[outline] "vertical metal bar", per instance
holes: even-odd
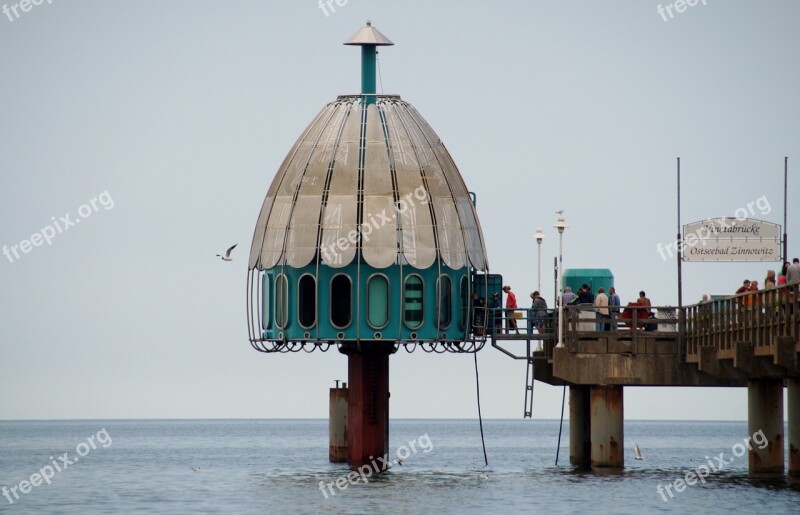
[[[677,239],[678,243],[677,250],[678,295],[678,357],[679,361],[684,361],[686,352],[685,347],[685,326],[686,318],[683,305],[682,276],[683,246],[681,224],[681,186],[680,182],[681,176],[680,157],[677,157]]]
[[[783,259],[781,265],[782,266],[784,262],[788,261],[788,253],[787,232],[788,234],[787,225],[787,197],[788,175],[788,156],[785,157],[784,182],[784,228],[783,237]]]

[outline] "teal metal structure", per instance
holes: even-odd
[[[457,352],[473,352],[483,346],[471,334],[471,292],[487,292],[488,261],[474,202],[452,158],[434,131],[413,107],[396,95],[376,94],[376,47],[394,44],[369,23],[344,44],[361,47],[361,95],[342,95],[324,107],[296,142],[271,183],[256,225],[248,266],[248,293],[250,341],[258,351],[281,352],[356,345],[425,344]]]
[[[577,292],[583,284],[587,284],[593,294],[596,294],[598,289],[602,287],[607,293],[609,288],[614,286],[614,275],[610,269],[602,268],[574,268],[565,270],[563,276],[563,287],[569,286],[573,292]]]

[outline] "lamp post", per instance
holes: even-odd
[[[538,249],[537,270],[537,291],[541,292],[541,245],[544,238],[545,237],[541,227],[537,227],[536,232],[534,236],[536,240]]]
[[[563,289],[562,285],[563,279],[563,231],[568,227],[563,216],[564,210],[555,212],[559,215],[554,226],[557,230],[559,234],[559,251],[557,273],[557,285],[558,297],[556,301],[558,304],[558,317],[559,321],[558,336],[558,342],[557,347],[563,347],[563,329],[564,325],[563,297]]]

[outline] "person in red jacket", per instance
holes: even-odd
[[[511,287],[507,285],[502,287],[502,291],[507,294],[506,303],[506,309],[510,310],[519,308],[518,307],[515,294],[511,291]],[[519,335],[516,318],[516,312],[512,311],[507,311],[506,314],[507,319],[506,332],[509,332],[512,327]]]

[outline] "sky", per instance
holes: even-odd
[[[555,210],[564,209],[568,226],[563,239],[565,268],[610,268],[624,304],[644,289],[655,305],[677,305],[677,265],[656,250],[673,242],[677,232],[676,157],[682,157],[681,222],[733,215],[750,204],[752,217],[783,225],[783,157],[789,156],[788,225],[790,257],[800,255],[800,65],[800,3],[794,1],[703,0],[681,12],[655,1],[427,1],[341,0],[322,10],[316,0],[264,1],[47,0],[25,12],[9,0],[0,18],[0,245],[10,248],[0,261],[0,419],[217,418],[326,418],[329,387],[347,375],[346,358],[336,352],[269,356],[252,350],[247,339],[245,300],[247,257],[260,207],[274,175],[294,141],[327,102],[360,88],[359,51],[341,44],[369,20],[396,44],[380,50],[381,91],[401,95],[425,117],[450,151],[476,201],[492,273],[500,273],[523,300],[537,285],[535,227],[542,226],[542,291],[553,292],[552,262],[558,251]],[[392,418],[476,418],[473,356],[400,352],[389,360]],[[625,418],[746,420],[746,389],[625,388]],[[483,417],[522,418],[526,366],[488,347],[478,354]],[[747,278],[760,280],[779,263],[685,263],[684,303],[696,302],[703,293],[730,294]],[[559,418],[562,389],[536,382],[533,418]],[[236,242],[233,262],[214,256]]]

